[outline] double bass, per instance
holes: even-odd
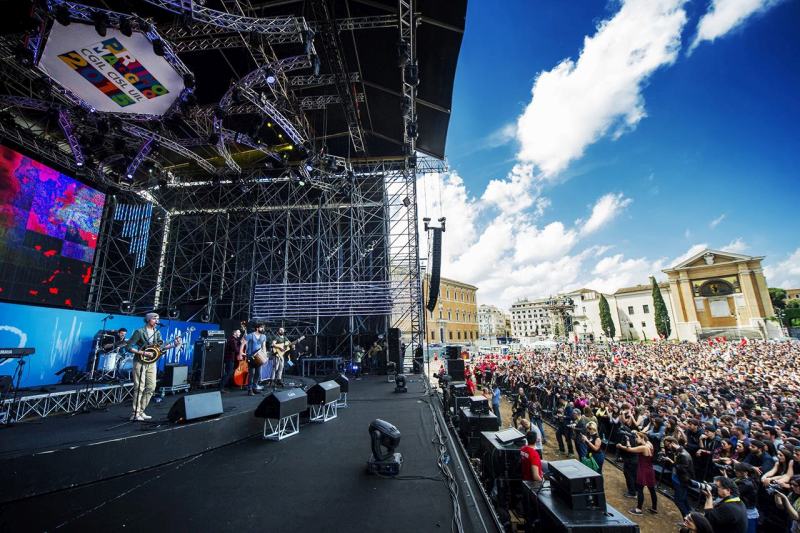
[[[233,383],[240,388],[244,387],[248,382],[249,367],[246,358],[242,357],[238,362],[236,369],[234,370]],[[242,340],[246,334],[246,321],[241,321]]]

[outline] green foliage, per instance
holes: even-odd
[[[560,337],[562,335],[561,328],[562,330],[560,322],[556,322],[554,326],[554,330],[553,330],[555,338],[556,337]]]
[[[671,324],[667,308],[657,283],[654,277],[651,277],[652,289],[652,296],[654,304],[655,323],[658,334],[664,338],[668,338],[671,332]]]
[[[604,295],[601,294],[599,305],[599,310],[601,323],[601,327],[604,333],[609,339],[613,339],[616,333],[610,311],[609,305]]]
[[[786,305],[786,309],[796,309],[800,308],[800,299],[791,299]]]
[[[785,300],[786,298],[786,290],[779,288],[769,288],[768,290],[774,309],[784,309],[786,306]]]

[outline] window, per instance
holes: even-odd
[[[449,299],[450,297],[449,289],[446,289],[446,298]]]
[[[451,311],[448,310],[448,320],[451,320]]]
[[[460,320],[459,319],[459,311],[456,311],[456,321]]]
[[[628,314],[630,315],[634,314],[634,307],[632,306],[628,306]]]
[[[441,309],[439,311],[439,319],[442,319],[443,317],[443,313]]]
[[[643,313],[645,314],[649,314],[649,305],[645,304],[643,306]]]
[[[449,339],[452,340],[453,338],[453,334],[451,330],[449,333],[448,331]]]
[[[632,323],[629,323],[629,328],[632,329],[634,328],[632,327],[634,327]]]
[[[459,330],[457,333],[457,339],[460,340],[461,338],[461,333]]]
[[[645,328],[646,327],[646,323],[644,322],[641,323],[642,328]]]
[[[431,333],[431,340],[435,340],[436,336],[435,338],[435,330],[432,330]]]

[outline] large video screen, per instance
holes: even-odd
[[[14,150],[0,145],[0,299],[79,308],[85,307],[87,293],[105,199],[104,194]]]

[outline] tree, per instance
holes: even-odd
[[[613,339],[615,335],[615,327],[611,315],[609,305],[604,295],[601,294],[599,305],[599,310],[601,325],[601,327],[604,333],[609,339]]]
[[[779,288],[769,288],[768,290],[772,303],[774,309],[784,309],[786,306],[786,290]]]
[[[800,308],[800,300],[796,299],[791,299],[786,305],[786,309],[793,309]]]
[[[655,322],[656,329],[659,335],[666,339],[668,338],[671,332],[671,326],[668,311],[658,285],[654,277],[651,276],[652,290],[652,295],[654,304]]]
[[[559,337],[560,337],[562,333],[561,330],[561,326],[560,322],[556,321],[554,325],[554,337],[558,338]]]

